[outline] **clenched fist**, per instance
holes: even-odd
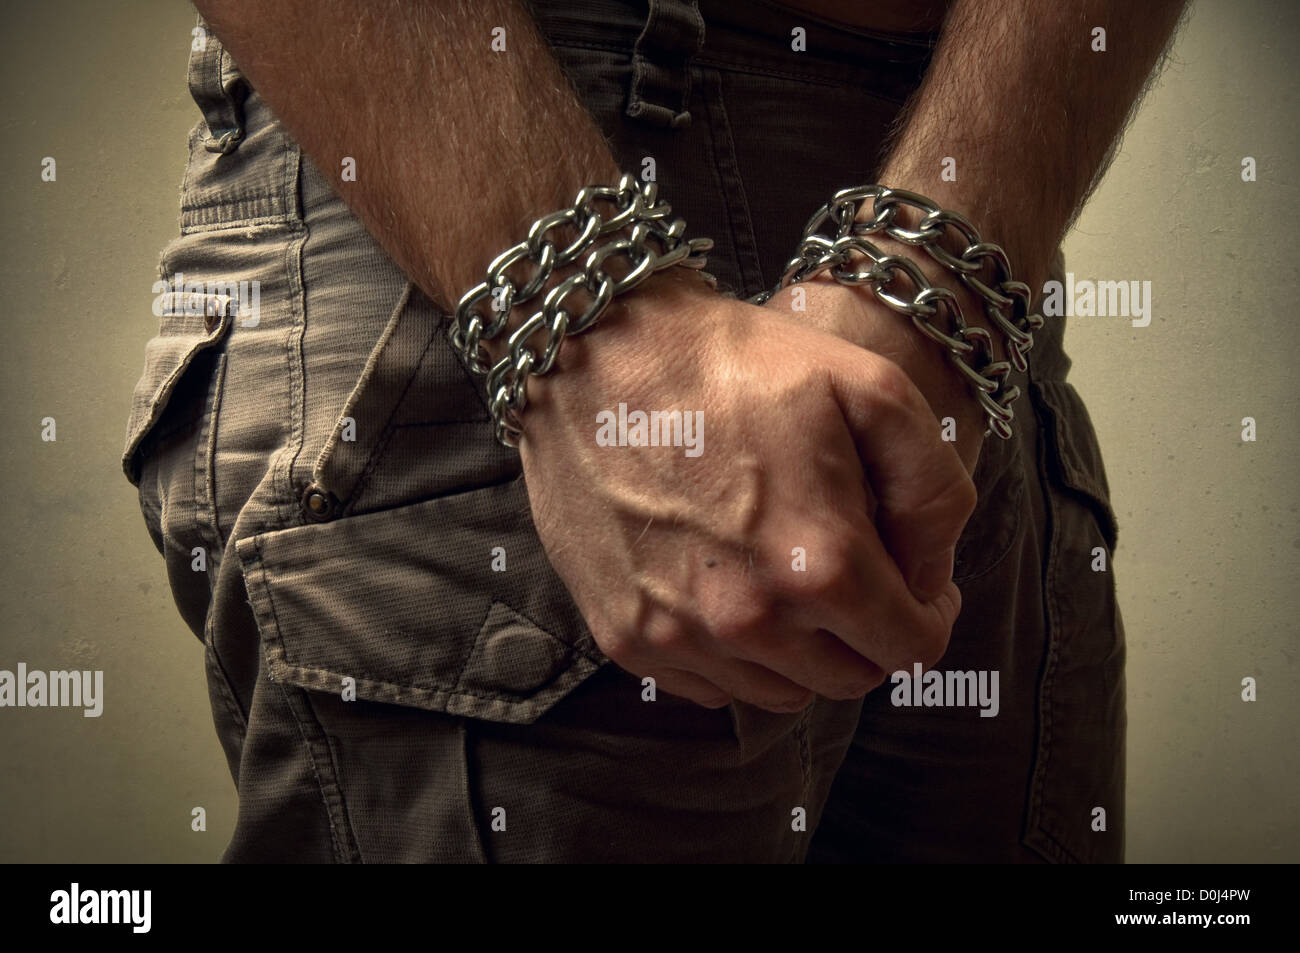
[[[722,706],[734,698],[774,711],[799,711],[817,694],[838,699],[861,697],[897,669],[936,662],[943,655],[961,600],[951,580],[952,552],[977,498],[966,467],[952,445],[942,441],[932,406],[896,362],[790,319],[778,298],[763,308],[719,295],[691,275],[668,270],[612,304],[598,329],[566,341],[555,373],[531,382],[521,454],[535,524],[542,543],[602,650],[619,665],[701,705]],[[853,290],[825,287],[814,297],[829,327],[862,317],[863,301]]]

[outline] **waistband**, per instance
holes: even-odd
[[[708,66],[817,84],[864,90],[901,106],[920,84],[939,34],[888,34],[833,23],[769,0],[754,0],[742,5],[722,0],[532,0],[528,6],[536,24],[552,45],[584,47],[631,55],[632,69],[626,115],[640,121],[676,129],[688,125],[692,66]]]
[[[688,56],[693,62],[750,63],[757,68],[781,69],[775,64],[789,60],[796,27],[803,31],[798,52],[799,71],[847,82],[872,76],[873,71],[889,67],[925,67],[938,40],[937,32],[902,34],[867,30],[832,22],[770,0],[749,0],[741,5],[729,0],[528,0],[529,8],[540,29],[552,42],[632,53],[641,39],[643,49],[652,38],[654,46]]]

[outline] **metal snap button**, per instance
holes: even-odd
[[[316,484],[310,484],[305,489],[301,498],[301,504],[304,514],[310,519],[321,522],[330,520],[336,515],[338,508],[338,500],[333,494]]]

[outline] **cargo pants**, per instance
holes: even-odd
[[[997,715],[967,704],[902,704],[891,682],[857,702],[819,700],[801,714],[772,714],[739,702],[711,711],[665,693],[647,702],[641,681],[604,658],[543,551],[532,524],[518,456],[495,443],[481,385],[448,348],[445,316],[400,272],[291,138],[215,37],[190,55],[189,88],[199,109],[181,190],[180,232],[159,257],[158,328],[134,393],[123,460],[184,620],[201,642],[214,719],[239,795],[239,815],[225,859],[232,862],[871,861],[1111,862],[1123,859],[1124,639],[1111,568],[1117,528],[1097,439],[1062,352],[1064,318],[1052,318],[1037,338],[1012,441],[988,440],[975,475],[980,500],[958,546],[955,576],[965,603],[939,671],[998,673]],[[810,212],[839,188],[872,180],[886,133],[926,70],[934,39],[836,27],[774,3],[601,0],[532,3],[537,24],[626,170],[653,157],[661,192],[696,234],[715,239],[709,267],[725,287],[745,297],[774,284]],[[793,28],[806,30],[806,49],[791,50]]]

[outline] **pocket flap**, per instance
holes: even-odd
[[[313,523],[249,537],[236,543],[248,594],[262,634],[271,677],[307,689],[335,693],[354,686],[356,698],[503,722],[531,723],[607,661],[595,644],[561,580],[552,569],[535,532],[522,479],[514,482],[323,523]]]
[[[135,386],[121,462],[124,473],[133,485],[139,484],[140,464],[137,455],[145,439],[161,418],[178,383],[198,355],[221,340],[229,329],[238,309],[238,299],[224,294],[206,294],[169,291],[158,295],[154,310],[161,318],[158,334],[145,345],[145,367]]]
[[[1117,521],[1110,497],[1110,490],[1098,440],[1085,404],[1073,385],[1063,380],[1032,381],[1048,411],[1049,456],[1057,476],[1065,486],[1087,497],[1098,517],[1100,527],[1109,548],[1114,551],[1117,541]]]

